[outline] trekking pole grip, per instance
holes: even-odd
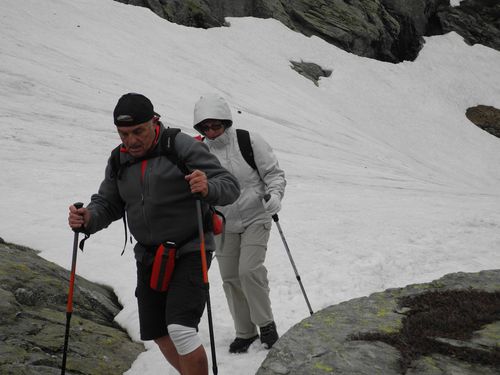
[[[272,220],[273,218],[274,222],[278,222],[279,220],[278,214],[277,213],[273,215],[272,216]],[[267,202],[271,197],[272,196],[268,193],[264,195],[263,199]]]
[[[79,209],[83,207],[83,203],[81,202],[76,202],[72,205],[77,209]],[[72,230],[76,233],[81,232],[81,228],[75,228]]]

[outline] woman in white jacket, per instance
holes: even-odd
[[[224,98],[216,94],[210,94],[200,97],[194,108],[194,128],[204,136],[204,140],[212,153],[216,155],[223,167],[227,169],[238,179],[242,192],[236,203],[223,207],[217,207],[224,215],[226,219],[224,242],[218,237],[216,254],[227,300],[234,322],[236,337],[229,347],[231,353],[245,353],[251,344],[259,337],[257,327],[259,327],[261,341],[268,349],[277,341],[278,336],[270,302],[267,270],[264,264],[269,236],[272,224],[271,217],[280,210],[286,184],[284,171],[280,167],[277,159],[268,143],[259,135],[254,133],[250,134],[251,144],[257,169],[253,169],[244,159],[239,147],[236,132],[232,125],[232,117],[230,109]],[[266,202],[263,198],[267,193],[270,197]]]

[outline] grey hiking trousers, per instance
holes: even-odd
[[[232,315],[236,332],[236,337],[249,338],[258,334],[257,327],[262,327],[274,321],[269,294],[267,271],[264,264],[272,222],[267,223],[253,224],[247,227],[243,233],[225,233],[223,248],[220,247],[221,236],[216,236],[216,255],[226,297],[231,315]]]

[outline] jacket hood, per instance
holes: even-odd
[[[200,123],[207,119],[214,119],[223,121],[225,128],[229,128],[232,124],[232,117],[230,108],[224,98],[217,94],[207,94],[200,97],[200,98],[195,105],[194,110],[194,117],[193,126],[199,133],[203,134],[199,127]]]

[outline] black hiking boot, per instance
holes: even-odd
[[[242,338],[236,337],[234,341],[230,344],[229,348],[229,352],[232,353],[243,353],[247,352],[250,345],[260,336],[256,335],[255,336],[248,338]]]
[[[275,323],[271,321],[271,323],[265,326],[260,328],[260,334],[261,332],[260,338],[261,342],[268,348],[266,349],[270,349],[278,339],[279,337],[277,332]]]

